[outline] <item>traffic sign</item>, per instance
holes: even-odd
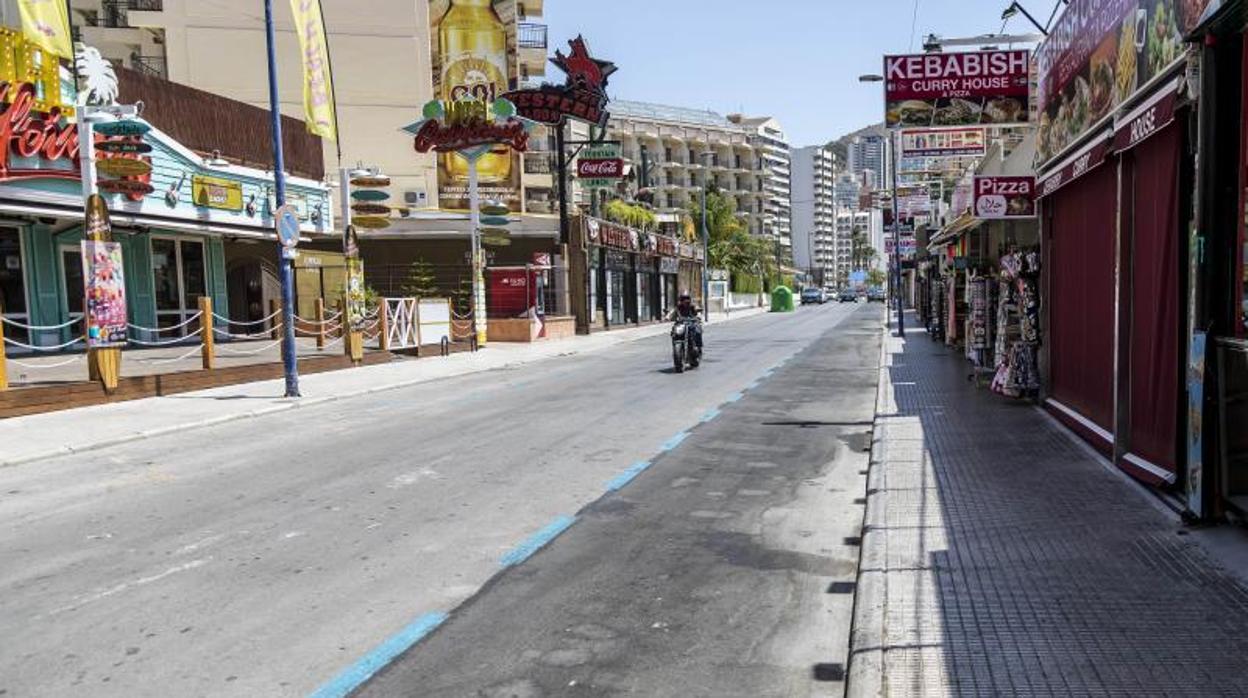
[[[300,234],[300,227],[298,213],[293,206],[287,204],[280,207],[276,213],[276,229],[278,237],[282,245],[287,248],[292,248],[297,245]]]
[[[505,226],[514,221],[512,221],[504,216],[483,216],[479,219],[482,226]]]

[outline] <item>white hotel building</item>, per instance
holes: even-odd
[[[698,204],[703,185],[713,185],[736,200],[737,212],[752,233],[774,238],[784,259],[791,259],[789,183],[787,144],[782,161],[776,154],[776,144],[784,137],[774,119],[753,119],[733,116],[737,122],[711,111],[613,99],[609,107],[610,115],[607,138],[621,141],[622,154],[628,164],[639,174],[644,161],[648,168],[647,183],[653,194],[653,204],[662,222],[674,223],[692,205]],[[637,176],[631,184],[637,187],[642,180]]]

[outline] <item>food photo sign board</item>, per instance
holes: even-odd
[[[884,56],[886,125],[891,128],[949,127],[979,125],[1020,125],[1028,122],[1030,52],[1026,50],[999,50],[956,53],[937,53]]]
[[[1044,163],[1052,160],[1156,78],[1170,73],[1184,58],[1183,36],[1195,28],[1211,0],[1072,0],[1036,54],[1039,83],[1039,120],[1037,138],[1037,163]]]
[[[992,220],[1034,218],[1036,214],[1035,199],[1035,178],[1031,176],[1013,176],[975,175],[973,185],[973,211],[976,218]]]

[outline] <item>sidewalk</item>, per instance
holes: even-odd
[[[480,352],[395,361],[383,364],[300,376],[301,399],[283,399],[284,381],[274,380],[225,386],[208,390],[73,409],[0,420],[0,467],[13,465],[154,436],[409,386],[419,383],[477,372],[524,364],[558,356],[599,351],[622,343],[669,332],[669,326],[661,324],[530,344],[491,343]],[[762,310],[732,313],[731,321],[761,314]],[[723,322],[729,318],[712,318],[712,323]]]
[[[1248,678],[1248,590],[1153,496],[1120,475],[1035,407],[996,396],[967,382],[967,362],[916,330],[903,340],[890,336],[885,343],[849,671],[849,696],[1088,695],[1245,695]]]

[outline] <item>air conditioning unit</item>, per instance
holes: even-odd
[[[423,190],[408,190],[403,193],[404,202],[409,205],[418,206],[423,206],[427,201],[427,193]]]

